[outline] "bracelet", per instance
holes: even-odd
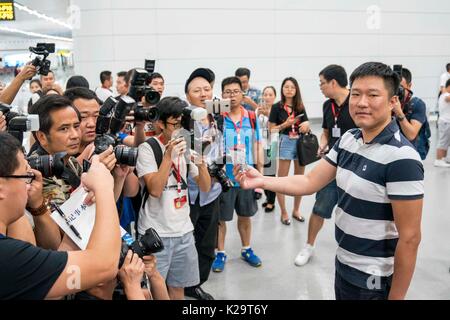
[[[403,116],[396,116],[397,120],[401,122],[401,120],[402,122],[405,118],[404,114]]]
[[[26,209],[30,212],[31,215],[36,217],[41,216],[47,212],[49,209],[50,211],[49,204],[49,200],[45,198],[44,198],[42,203],[40,207],[34,209],[34,208],[27,207]]]

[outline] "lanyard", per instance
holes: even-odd
[[[336,128],[337,126],[337,124],[338,118],[341,112],[341,109],[338,110],[338,112],[336,112],[336,108],[334,102],[332,102],[332,110],[334,118]]]
[[[290,113],[287,108],[288,107],[286,103],[284,106],[284,110],[285,110],[288,116],[288,119],[292,114],[296,114],[294,113],[294,109],[292,108],[291,107],[292,111]],[[293,123],[291,127],[291,131],[294,133],[296,131],[295,128],[295,123]]]
[[[241,106],[241,118],[239,122],[240,123],[239,127],[236,125],[229,115],[229,113],[228,112],[224,113],[225,117],[228,117],[231,121],[232,122],[235,129],[237,133],[237,138],[238,142],[237,142],[239,146],[241,143],[241,136],[240,132],[242,128],[243,124],[243,122],[245,114],[244,110]]]

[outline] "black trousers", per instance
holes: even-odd
[[[266,194],[266,199],[267,203],[271,204],[275,204],[276,194],[275,192],[267,190],[264,190],[265,196]],[[268,176],[275,177],[275,175],[265,175]]]
[[[194,226],[194,234],[199,263],[200,285],[208,280],[212,264],[215,258],[215,250],[217,243],[218,225],[219,221],[220,197],[219,197],[211,203],[201,207],[199,203],[199,197],[198,197],[195,204],[190,206],[190,214],[191,220]]]

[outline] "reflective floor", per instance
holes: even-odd
[[[314,202],[314,195],[302,198],[301,210],[306,219],[304,224],[293,219],[290,226],[281,225],[279,207],[273,213],[265,213],[261,206],[265,198],[259,201],[259,211],[253,219],[252,247],[263,263],[260,268],[253,268],[240,258],[241,245],[236,223],[236,219],[228,224],[228,232],[225,245],[228,257],[225,269],[222,273],[211,273],[209,281],[202,286],[217,299],[242,299],[257,300],[272,299],[276,300],[321,299],[334,299],[334,260],[336,245],[334,238],[334,218],[325,222],[316,242],[315,256],[307,265],[300,267],[294,266],[294,258],[306,241],[308,221]],[[450,299],[450,169],[434,167],[436,134],[436,126],[432,123],[433,139],[429,155],[425,161],[425,196],[422,225],[422,240],[419,250],[417,264],[407,299]],[[292,210],[293,200],[287,197],[287,210]],[[316,134],[322,131],[317,123],[312,129]]]

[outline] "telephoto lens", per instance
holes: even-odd
[[[135,167],[137,162],[138,152],[138,148],[134,148],[123,145],[117,145],[114,150],[116,159],[118,164],[126,165],[131,167]]]
[[[64,170],[65,166],[64,163],[64,157],[68,154],[64,152],[62,153],[58,153],[52,156],[53,155],[32,156],[27,159],[29,164],[31,168],[40,172],[44,178],[49,178],[55,176],[59,178],[63,175]]]

